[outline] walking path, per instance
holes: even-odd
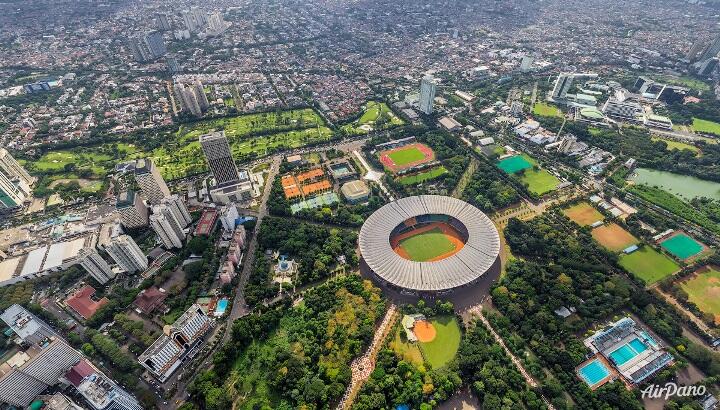
[[[337,408],[339,410],[348,409],[351,407],[357,393],[365,380],[367,380],[374,369],[377,356],[385,338],[392,328],[395,321],[397,310],[396,305],[391,304],[375,334],[373,339],[368,349],[364,355],[354,360],[351,364],[352,375],[350,383],[344,395],[340,401]]]
[[[382,177],[383,173],[373,170],[370,166],[362,156],[359,151],[355,150],[353,154],[358,160],[367,172],[364,178],[376,182],[380,187],[383,192],[390,201],[394,201],[396,199],[394,197],[382,182]]]
[[[517,369],[525,379],[528,385],[533,388],[536,388],[540,385],[524,367],[520,361],[509,349],[502,338],[493,328],[489,322],[482,313],[482,305],[477,305],[468,309],[467,312],[474,316],[477,316],[483,324],[495,339],[498,344],[502,347]],[[547,406],[549,410],[555,410],[554,406],[549,401],[545,396],[540,393],[538,393]]]

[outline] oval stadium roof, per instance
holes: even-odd
[[[382,279],[396,286],[417,291],[440,291],[453,289],[473,282],[488,271],[492,267],[499,255],[500,243],[498,231],[490,219],[481,211],[468,203],[451,197],[432,195],[423,195],[403,198],[385,205],[370,216],[362,226],[359,237],[359,245],[362,256],[369,267]],[[397,254],[390,245],[390,235],[393,229],[409,218],[427,214],[439,214],[451,216],[464,224],[468,232],[468,238],[463,248],[453,255],[437,261],[427,262],[417,262],[406,259]]]

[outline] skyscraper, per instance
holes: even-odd
[[[134,57],[137,62],[147,62],[152,61],[166,54],[167,50],[165,46],[161,33],[156,31],[149,32],[138,34],[129,39],[129,47]]]
[[[188,111],[195,116],[200,116],[209,108],[209,102],[205,93],[201,82],[197,81],[191,84],[175,83],[175,94],[183,109]]]
[[[420,99],[419,101],[420,111],[428,115],[432,113],[433,109],[433,105],[435,97],[437,84],[435,79],[429,75],[422,78],[421,82],[420,93]]]
[[[164,247],[168,249],[177,248],[182,248],[184,240],[186,236],[181,225],[170,208],[165,205],[157,205],[153,207],[153,214],[150,218],[150,223],[154,231],[155,231]]]
[[[168,208],[180,226],[184,228],[188,226],[192,221],[190,214],[183,200],[177,195],[173,195],[165,198],[161,201],[161,205],[162,205]]]
[[[163,198],[170,196],[170,191],[167,186],[158,169],[150,158],[145,159],[141,159],[136,162],[135,173],[135,178],[145,197],[152,205],[156,205],[160,203]]]
[[[556,80],[550,99],[553,101],[562,101],[566,100],[573,84],[576,79],[591,78],[596,78],[598,74],[588,73],[561,73]]]
[[[702,61],[708,60],[712,58],[717,57],[718,53],[720,53],[720,35],[718,35],[701,56],[699,60]]]
[[[109,265],[94,248],[82,248],[78,255],[80,265],[94,278],[101,284],[105,284],[116,276],[116,273],[112,271]]]
[[[207,25],[207,16],[205,12],[196,7],[194,7],[189,10],[182,11],[183,20],[187,29],[192,33],[197,33],[205,29]]]
[[[6,149],[0,147],[0,172],[6,175],[10,179],[18,179],[31,188],[37,180],[37,178],[31,176],[10,154]]]
[[[704,61],[698,64],[698,68],[697,73],[700,76],[710,76],[717,67],[718,65],[718,58],[714,57]]]
[[[522,72],[527,72],[531,70],[534,59],[533,57],[529,56],[525,55],[527,56],[523,56],[522,61],[521,59],[520,70]]]
[[[696,60],[697,56],[702,52],[705,46],[703,39],[697,39],[691,46],[686,56],[686,59],[692,62]]]
[[[163,13],[157,13],[156,17],[155,18],[155,26],[158,30],[163,31],[168,31],[172,29],[172,27],[169,19],[167,15]]]
[[[142,251],[131,237],[127,235],[121,235],[112,239],[104,248],[116,263],[125,271],[129,273],[142,272],[148,268],[148,258]]]
[[[21,184],[20,181],[9,179],[4,173],[0,172],[0,211],[7,209],[11,209],[19,207],[24,203],[27,198],[27,194],[26,190],[30,188],[21,188]]]
[[[225,31],[228,28],[229,24],[225,22],[222,15],[218,10],[209,15],[208,20],[208,29],[207,31],[209,35],[218,35]]]
[[[116,208],[121,218],[121,222],[123,226],[129,229],[133,229],[148,226],[149,223],[148,212],[147,208],[138,194],[137,196],[134,191],[128,190],[130,191],[123,192],[118,196]]]
[[[220,131],[203,135],[199,137],[200,144],[208,162],[209,168],[215,179],[218,186],[223,186],[235,184],[239,182],[239,177],[238,170],[232,156],[229,144],[224,131]]]

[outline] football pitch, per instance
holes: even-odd
[[[456,244],[439,228],[434,228],[429,230],[407,238],[400,240],[399,245],[407,254],[410,260],[418,262],[422,262],[429,261],[443,255],[451,252],[456,249]]]
[[[700,269],[688,280],[680,283],[682,289],[686,291],[688,295],[688,300],[696,305],[702,312],[714,315],[715,319],[715,323],[720,324],[720,270],[716,267],[708,266]]]
[[[697,255],[702,252],[704,248],[702,244],[696,241],[687,235],[681,233],[671,237],[671,238],[665,240],[660,243],[661,247],[663,248],[676,257],[682,260],[685,260]]]
[[[436,331],[436,335],[435,339],[429,342],[419,342],[422,351],[427,362],[431,365],[434,370],[445,366],[454,358],[458,351],[461,339],[461,332],[460,327],[456,319],[452,316],[440,316],[430,321]]]
[[[618,225],[613,223],[594,228],[591,233],[592,237],[605,248],[613,252],[618,252],[624,250],[630,246],[639,243],[638,239]]]
[[[514,174],[523,170],[528,169],[533,167],[533,163],[524,155],[515,155],[501,160],[496,164],[500,169],[509,174]]]
[[[404,166],[408,164],[420,161],[425,159],[425,154],[419,149],[415,146],[411,146],[406,149],[402,149],[389,153],[388,155],[393,162],[398,166]]]
[[[604,216],[592,206],[586,202],[581,202],[571,207],[567,208],[562,211],[569,219],[581,226],[587,226],[599,221],[604,221]]]
[[[624,254],[620,256],[619,263],[624,269],[646,282],[646,284],[650,285],[675,273],[680,269],[679,265],[669,257],[658,252],[649,246],[642,246],[640,249],[630,254]]]

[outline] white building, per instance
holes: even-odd
[[[166,381],[170,376],[183,363],[182,359],[202,338],[212,326],[212,322],[198,304],[194,304],[171,325],[164,328],[163,333],[147,350],[140,355],[138,359],[141,365],[162,382]]]
[[[87,272],[101,284],[105,284],[116,277],[116,273],[112,271],[109,265],[99,254],[94,248],[84,248],[80,250],[79,257],[79,263]]]
[[[177,210],[167,204],[153,206],[153,214],[150,218],[150,223],[164,247],[168,249],[175,248],[182,248],[186,235],[183,229],[186,225],[183,219],[176,216],[178,214]]]
[[[153,206],[159,204],[162,199],[170,196],[170,191],[160,173],[151,158],[137,160],[135,168],[135,178],[145,197]]]
[[[112,239],[104,248],[114,261],[125,271],[129,273],[142,272],[148,268],[148,259],[133,239],[127,235],[121,235]]]
[[[429,75],[422,78],[421,82],[420,93],[419,107],[420,111],[428,115],[433,112],[433,105],[436,93],[437,84],[435,79]]]
[[[10,154],[6,149],[0,147],[0,210],[5,209],[9,209],[21,206],[32,195],[32,187],[36,181],[36,178],[32,177]]]

